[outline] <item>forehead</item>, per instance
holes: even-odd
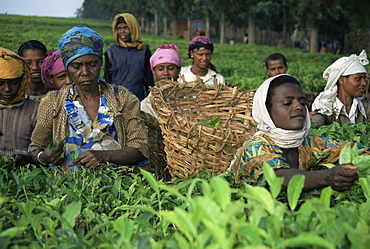
[[[277,60],[272,60],[268,61],[268,67],[270,67],[284,65],[283,61],[279,59]]]
[[[35,57],[39,57],[43,58],[45,57],[42,51],[38,49],[28,49],[24,51],[23,56],[25,58]]]
[[[161,63],[155,66],[158,67],[166,67],[173,66],[177,67],[178,66],[172,63]]]
[[[302,88],[298,84],[292,83],[286,82],[288,83],[284,83],[274,88],[274,94],[273,98],[275,96],[278,98],[284,98],[290,96],[304,96],[304,94]]]
[[[80,63],[92,61],[100,60],[100,57],[94,54],[85,54],[87,55],[83,55],[78,57],[71,62],[72,63]]]
[[[203,49],[205,48],[195,51],[192,51],[197,54],[202,54],[207,53],[208,54],[212,53],[212,51],[208,49]]]
[[[122,28],[127,27],[129,26],[125,23],[121,23],[117,25],[117,29],[119,27]]]

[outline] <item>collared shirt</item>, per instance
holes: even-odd
[[[353,98],[353,101],[351,106],[350,113],[348,114],[344,105],[338,97],[336,97],[336,101],[333,106],[333,109],[337,110],[336,113],[336,118],[337,120],[341,112],[345,114],[353,125],[354,124],[356,123],[357,111],[356,113],[357,107],[364,116],[366,119],[367,117],[362,101],[361,101],[357,98]]]

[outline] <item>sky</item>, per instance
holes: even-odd
[[[84,0],[0,0],[0,14],[5,14],[3,13],[20,15],[37,16],[42,16],[65,17],[75,17],[76,10],[82,6]]]

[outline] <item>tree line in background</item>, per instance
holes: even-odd
[[[256,30],[263,30],[278,32],[280,41],[283,45],[288,41],[294,41],[296,46],[303,46],[302,41],[306,42],[311,53],[320,51],[319,46],[324,46],[338,41],[341,45],[341,50],[348,50],[345,52],[356,52],[370,46],[370,1],[352,0],[349,4],[347,0],[279,0],[272,1],[254,0],[160,0],[153,1],[140,0],[84,0],[83,5],[76,11],[77,17],[111,20],[116,14],[126,12],[131,13],[137,17],[143,30],[156,35],[171,35],[189,40],[193,37],[191,32],[179,33],[179,24],[185,22],[188,30],[192,29],[192,20],[204,20],[204,34],[217,40],[222,44],[228,39],[242,39],[247,36],[249,45],[260,44]]]

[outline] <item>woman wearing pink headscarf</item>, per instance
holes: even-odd
[[[58,90],[62,88],[64,84],[65,85],[68,85],[72,83],[71,79],[63,63],[61,56],[60,50],[50,53],[48,53],[48,55],[44,60],[42,66],[41,76],[45,86],[48,89],[54,89]]]
[[[168,80],[177,81],[179,77],[180,70],[182,65],[182,61],[178,52],[178,47],[174,44],[170,44],[168,45],[159,45],[157,50],[153,54],[150,59],[150,67],[153,73],[154,78],[158,81],[163,80]],[[145,99],[141,101],[141,110],[145,112],[150,114],[158,119],[157,115],[152,108],[150,101],[150,94]]]

